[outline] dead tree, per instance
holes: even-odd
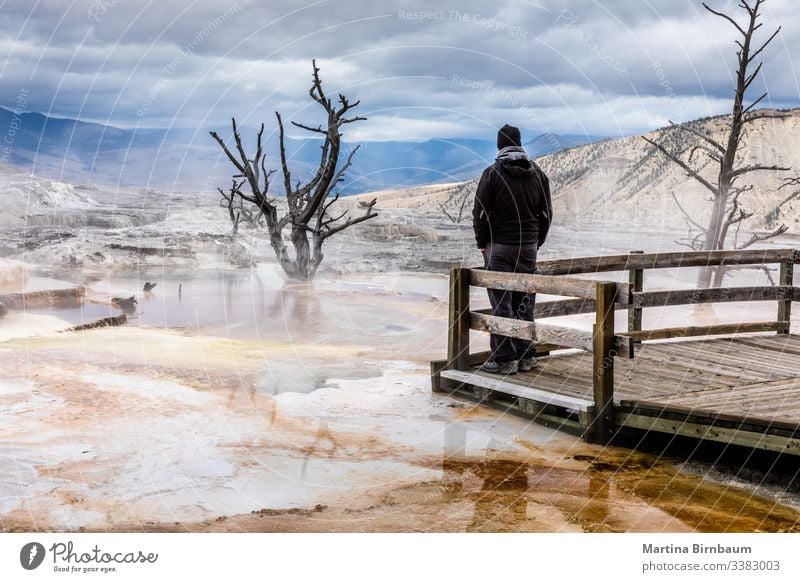
[[[292,121],[292,125],[323,137],[319,165],[314,176],[302,185],[300,180],[293,182],[287,159],[285,143],[285,129],[281,115],[276,111],[280,143],[280,163],[288,208],[286,214],[279,216],[277,201],[269,196],[270,179],[274,171],[266,171],[266,155],[263,150],[263,123],[258,133],[255,153],[252,158],[245,152],[235,118],[231,120],[236,153],[232,152],[216,132],[211,133],[237,171],[228,194],[219,189],[223,199],[228,202],[229,215],[236,229],[238,224],[236,199],[254,209],[258,220],[263,220],[268,232],[271,246],[284,272],[291,278],[301,280],[312,280],[323,259],[322,247],[325,240],[353,225],[378,216],[374,211],[375,200],[369,204],[361,215],[353,217],[346,210],[336,214],[332,214],[332,205],[340,198],[338,193],[331,197],[332,191],[342,179],[360,145],[351,150],[343,165],[339,166],[341,147],[341,129],[344,125],[367,119],[359,116],[348,117],[349,111],[358,105],[359,101],[352,103],[341,93],[336,104],[324,93],[316,64],[313,60],[313,80],[309,96],[325,110],[327,124],[314,127]],[[294,253],[292,257],[283,236],[287,228]]]
[[[763,119],[787,117],[787,113],[754,108],[767,97],[766,91],[745,107],[745,94],[759,74],[763,63],[759,62],[753,69],[754,62],[780,31],[780,26],[760,45],[754,45],[754,35],[761,26],[759,9],[765,0],[742,0],[738,6],[747,13],[743,25],[729,15],[715,10],[702,3],[707,11],[728,21],[738,33],[740,38],[736,40],[738,64],[732,114],[729,124],[727,138],[724,143],[716,139],[705,130],[682,123],[677,124],[670,122],[674,130],[684,132],[694,141],[690,146],[675,152],[651,139],[643,138],[710,192],[713,205],[708,224],[702,225],[687,212],[673,194],[678,207],[689,225],[689,235],[683,243],[693,249],[710,251],[724,249],[729,238],[733,234],[735,248],[742,249],[786,232],[787,227],[781,223],[769,232],[752,235],[747,241],[739,242],[739,231],[743,223],[754,215],[744,205],[742,195],[752,190],[754,186],[741,184],[741,180],[748,174],[761,171],[784,172],[792,168],[757,163],[743,166],[737,157],[747,124]],[[701,287],[720,286],[724,275],[724,267],[702,269],[697,284]],[[718,167],[716,179],[709,179],[703,176],[696,160],[701,157]]]
[[[227,193],[220,188],[216,188],[220,194],[220,207],[227,208],[234,235],[238,234],[240,223],[244,223],[251,228],[255,228],[264,224],[263,215],[259,209],[250,204],[245,204],[243,199],[237,193],[238,189],[244,184],[244,180],[238,181],[233,178],[232,185]]]
[[[444,203],[440,203],[439,207],[442,212],[449,220],[455,224],[460,224],[464,217],[464,212],[474,193],[474,189],[470,189],[470,185],[474,185],[474,182],[467,182],[454,188]],[[447,204],[454,206],[453,215],[447,210]]]

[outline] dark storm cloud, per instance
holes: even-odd
[[[506,121],[521,124],[528,132],[547,131],[616,134],[640,131],[677,119],[727,112],[735,60],[732,27],[704,11],[695,0],[652,0],[648,2],[576,0],[568,3],[517,0],[444,2],[404,1],[359,3],[240,0],[223,4],[209,0],[133,2],[128,0],[83,0],[68,4],[53,2],[4,2],[0,8],[0,88],[8,105],[20,89],[28,89],[31,109],[121,124],[200,126],[223,123],[233,113],[254,124],[263,119],[273,124],[273,111],[280,108],[289,117],[314,121],[316,113],[307,100],[311,58],[317,58],[329,93],[341,90],[360,100],[371,121],[348,129],[359,139],[482,135]],[[765,35],[780,23],[787,26],[766,54],[763,87],[768,87],[774,104],[798,105],[798,85],[790,56],[800,50],[800,29],[792,28],[790,0],[769,0],[764,6]],[[720,0],[712,4],[731,10],[736,3]]]

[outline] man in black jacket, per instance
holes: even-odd
[[[483,172],[477,188],[473,213],[473,224],[477,245],[482,252],[487,270],[535,274],[537,251],[545,241],[552,219],[552,207],[548,178],[540,168],[530,160],[522,147],[519,129],[506,124],[497,134],[498,155],[495,162]],[[490,339],[491,355],[480,369],[491,373],[512,374],[531,370],[536,365],[533,342],[492,334]],[[493,315],[532,321],[536,295],[498,290],[488,290]]]

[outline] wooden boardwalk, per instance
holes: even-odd
[[[432,364],[433,391],[454,393],[492,403],[551,426],[575,432],[594,442],[608,442],[620,432],[650,431],[733,444],[800,456],[800,335],[788,334],[794,290],[791,279],[794,251],[751,252],[707,255],[710,264],[757,264],[759,260],[781,262],[779,286],[702,290],[702,294],[687,292],[643,292],[641,273],[631,273],[631,285],[616,290],[613,300],[603,309],[597,308],[600,283],[582,281],[576,289],[570,284],[569,291],[580,297],[537,306],[538,317],[597,311],[597,321],[592,334],[534,323],[493,317],[485,312],[472,312],[462,304],[451,312],[450,358]],[[652,330],[641,330],[641,308],[688,303],[687,298],[693,298],[692,303],[747,299],[779,301],[777,321]],[[538,338],[543,355],[534,371],[502,377],[477,370],[487,354],[469,354],[468,329],[490,330],[509,336]],[[487,277],[504,288],[525,286],[553,292],[553,284],[563,285],[562,294],[567,295],[566,276],[525,276],[483,272],[469,280],[485,286]],[[677,255],[630,255],[636,262],[623,264],[668,266],[692,253]],[[613,333],[614,312],[627,309],[629,331]],[[467,269],[453,274],[451,302],[459,303],[466,295],[459,291],[459,280]],[[586,258],[580,269],[601,266],[606,257]],[[542,271],[568,270],[561,261],[544,264]],[[584,283],[599,285],[594,298],[588,290]],[[542,345],[542,337],[559,344]],[[617,264],[608,260],[609,270]]]

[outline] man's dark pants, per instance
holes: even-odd
[[[484,251],[485,270],[521,273],[536,273],[537,244],[523,245],[514,245],[495,243],[488,243]],[[533,321],[535,294],[488,289],[488,293],[493,315],[503,317],[529,321]],[[534,344],[529,341],[492,334],[490,338],[491,353],[490,360],[502,362],[534,356]]]

